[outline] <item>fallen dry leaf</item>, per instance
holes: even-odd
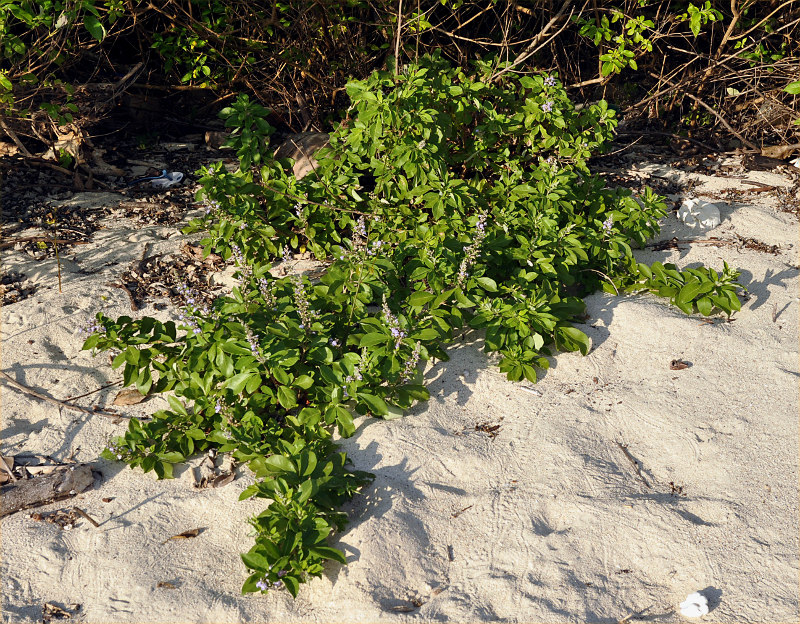
[[[52,603],[47,602],[43,604],[42,612],[42,620],[46,623],[50,622],[52,618],[59,619],[71,618],[71,616],[81,608],[81,605],[76,603],[68,605],[66,610]]]
[[[222,487],[230,483],[234,480],[235,476],[233,472],[228,473],[224,473],[219,475],[210,481],[209,483],[212,488],[217,488]]]
[[[671,360],[670,367],[671,370],[682,370],[687,369],[690,365],[690,363],[679,359]]]
[[[178,587],[177,586],[170,582],[164,581],[162,581],[157,583],[157,588],[175,589]]]
[[[112,497],[105,497],[101,499],[103,503],[108,503],[114,500],[114,498]]]
[[[142,402],[146,397],[140,393],[137,389],[124,389],[117,393],[117,394],[113,401],[113,405],[119,405],[124,406],[137,404]]]
[[[196,529],[191,529],[178,534],[171,537],[163,543],[165,543],[170,540],[176,540],[193,538],[199,535],[204,529],[202,528],[194,528]]]

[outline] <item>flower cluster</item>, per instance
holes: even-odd
[[[205,208],[205,215],[209,215],[213,212],[219,211],[220,206],[220,202],[213,200],[209,200],[204,204]]]
[[[315,314],[310,309],[307,294],[302,279],[299,275],[295,275],[291,278],[294,285],[293,299],[301,320],[300,328],[309,331],[312,325]]]
[[[273,308],[276,304],[276,299],[271,281],[264,277],[263,277],[258,280],[258,287],[266,305]]]
[[[90,319],[86,324],[86,325],[77,329],[77,334],[83,336],[83,335],[88,336],[97,333],[101,334],[105,334],[106,330],[104,326],[99,323],[96,319]]]
[[[295,214],[298,220],[304,223],[305,219],[303,208],[303,207],[300,203],[296,203],[294,206]]]
[[[611,215],[603,222],[602,226],[605,231],[605,233],[609,235],[612,233],[613,225],[613,215]]]
[[[543,112],[548,113],[552,111],[553,109],[553,101],[551,100],[547,100],[542,104],[541,108]]]
[[[108,444],[107,448],[109,452],[116,456],[117,460],[122,460],[127,450],[123,447],[118,445],[113,441]]]
[[[419,361],[421,343],[417,341],[410,357],[405,363],[400,379],[400,383],[404,384],[411,380],[416,370],[417,365]]]
[[[386,243],[380,240],[374,240],[366,252],[366,255],[372,257],[377,255],[381,249]]]
[[[406,334],[400,327],[399,319],[393,314],[389,308],[385,295],[384,294],[382,306],[382,309],[384,320],[389,328],[392,336],[395,340],[395,351],[399,348],[402,341]]]
[[[252,275],[252,269],[246,262],[243,254],[239,246],[234,243],[231,243],[230,248],[235,261],[240,270],[240,282],[243,283]]]
[[[177,319],[182,323],[187,330],[191,331],[196,335],[202,333],[199,324],[206,316],[210,315],[210,310],[207,305],[198,306],[197,302],[200,296],[198,292],[190,288],[184,284],[179,284],[176,288],[179,295],[183,298],[185,306],[184,310],[178,315]]]
[[[262,591],[266,591],[269,589],[281,589],[284,585],[283,581],[279,580],[273,583],[270,583],[266,575],[256,583],[256,587]],[[279,579],[285,576],[289,572],[286,570],[282,570],[277,573]]]
[[[469,275],[469,269],[480,254],[480,247],[486,235],[485,229],[486,225],[487,214],[483,212],[478,215],[478,220],[476,224],[476,233],[473,241],[465,250],[465,255],[460,265],[457,280],[457,284],[459,288],[463,288]]]
[[[365,217],[361,214],[353,230],[353,247],[357,249],[365,247],[367,243],[367,239],[368,235],[366,225]]]
[[[250,327],[246,327],[245,330],[247,339],[252,353],[260,363],[261,361],[262,365],[266,361],[264,357],[261,353],[261,350],[258,338]]]
[[[553,75],[548,75],[544,80],[544,85],[550,87],[554,87],[556,84],[556,79]]]

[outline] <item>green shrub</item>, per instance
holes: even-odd
[[[319,158],[315,172],[298,181],[291,175],[291,162],[273,162],[266,147],[265,111],[243,96],[222,114],[236,130],[230,143],[238,150],[240,169],[228,173],[221,164],[204,170],[200,198],[208,203],[208,215],[192,223],[188,231],[208,230],[205,247],[237,262],[239,285],[208,309],[199,309],[188,291],[181,324],[98,316],[99,330],[86,341],[84,349],[118,350],[112,366],[124,368],[125,385],[135,384],[142,392],[169,392],[170,409],[156,413],[149,423],[132,422],[127,433],[113,441],[103,455],[169,478],[174,463],[212,447],[247,463],[259,480],[242,494],[271,500],[267,509],[252,520],[257,542],[242,559],[251,572],[242,589],[249,592],[284,586],[295,596],[300,582],[321,573],[324,559],[345,562],[342,553],[326,545],[329,534],[342,529],[347,518],[337,509],[371,477],[351,469],[332,441],[334,427],[343,437],[354,433],[353,413],[392,419],[428,396],[420,363],[447,359],[446,346],[467,329],[485,330],[485,349],[501,354],[500,369],[512,380],[534,380],[556,351],[589,351],[591,342],[579,328],[586,310],[581,296],[601,288],[658,291],[688,313],[738,310],[733,271],[687,270],[637,264],[632,249],[656,233],[665,209],[661,198],[649,191],[635,199],[628,190],[609,189],[587,169],[587,159],[610,137],[616,121],[604,101],[576,112],[556,76],[505,74],[500,82],[488,82],[491,65],[479,62],[471,75],[434,56],[399,73],[381,72],[347,85],[352,106]],[[299,276],[275,278],[268,272],[275,257],[307,248],[329,265],[317,284]]]

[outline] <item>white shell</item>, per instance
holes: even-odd
[[[790,161],[790,164],[797,168],[800,168],[800,157],[798,157]]]
[[[151,183],[154,188],[160,188],[164,189],[169,188],[178,184],[183,180],[184,174],[181,172],[170,172],[164,177],[153,180]]]
[[[707,598],[698,592],[694,592],[688,596],[686,600],[680,604],[680,610],[681,614],[687,617],[700,617],[709,613],[709,611]]]
[[[678,218],[688,226],[694,228],[710,229],[720,224],[721,219],[719,209],[716,204],[702,200],[696,199],[691,199],[684,201],[677,213]]]

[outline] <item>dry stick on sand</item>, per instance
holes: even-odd
[[[119,422],[121,419],[129,417],[114,413],[93,410],[59,400],[49,396],[40,393],[18,382],[12,377],[3,371],[0,371],[0,378],[4,379],[11,386],[21,391],[34,397],[71,410],[93,415],[99,415]]]
[[[90,522],[94,527],[99,528],[100,524],[85,512],[81,509],[76,506],[75,505],[72,509],[79,515]]]
[[[626,446],[619,442],[615,442],[618,446],[633,465],[639,478],[640,478],[646,487],[650,488],[651,486],[643,475],[640,468],[639,463],[631,454],[628,450]]]

